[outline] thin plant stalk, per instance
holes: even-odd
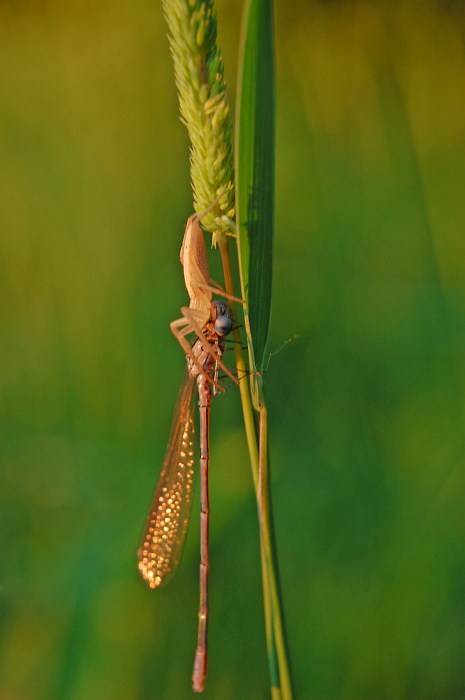
[[[256,434],[253,417],[252,403],[251,403],[249,387],[247,381],[240,381],[239,386],[245,426],[248,447],[255,490],[258,491],[259,471],[259,460]],[[239,379],[246,376],[247,372],[238,325],[236,305],[234,301],[229,301],[229,310],[231,319],[233,322],[233,335],[236,365]],[[229,247],[229,237],[225,235],[217,235],[218,246],[220,251],[222,262],[226,291],[230,296],[234,296],[234,290]]]
[[[239,384],[245,427],[259,515],[261,560],[266,634],[270,672],[272,700],[292,700],[293,697],[279,588],[279,576],[272,518],[268,463],[267,438],[267,412],[263,392],[260,390],[260,401],[258,435],[258,442],[250,391],[248,383],[240,380]],[[226,289],[227,293],[234,297],[234,291],[229,250],[228,236],[218,236],[218,243],[221,255]],[[234,302],[230,302],[229,306],[231,318],[233,322],[233,334],[237,368],[239,377],[244,376],[245,368],[244,356],[238,330],[236,326],[237,315]]]
[[[262,393],[259,423],[259,487],[257,496],[263,552],[262,565],[264,560],[264,590],[266,588],[265,598],[269,597],[272,617],[273,634],[269,636],[274,638],[270,641],[268,651],[270,658],[277,662],[277,666],[279,670],[279,683],[281,694],[276,696],[288,700],[292,700],[292,687],[289,667],[287,646],[283,619],[281,596],[279,586],[279,574],[271,505],[268,458],[267,411],[264,398]]]

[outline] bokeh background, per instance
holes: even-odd
[[[450,0],[293,0],[276,6],[278,84],[275,277],[270,352],[294,338],[270,363],[266,375],[275,516],[290,653],[298,698],[312,700],[455,700],[465,697],[464,415],[465,295],[465,117],[464,4]],[[199,527],[196,508],[181,569],[167,589],[151,592],[138,577],[135,551],[164,450],[185,361],[168,327],[186,300],[178,254],[186,219],[192,213],[186,133],[178,118],[172,67],[160,3],[154,0],[1,0],[0,7],[0,427],[1,443],[0,700],[178,700],[188,698],[197,624]],[[205,698],[257,700],[269,698],[255,506],[237,390],[215,400],[212,433],[212,474],[210,666]],[[233,104],[241,1],[218,1],[220,32]],[[212,277],[221,278],[214,252]]]

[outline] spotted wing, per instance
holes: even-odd
[[[170,438],[142,537],[141,545],[138,551],[138,566],[142,576],[152,589],[165,584],[173,577],[181,558],[189,521],[194,491],[194,460],[193,439],[194,435],[193,396],[196,379],[186,370],[179,394],[171,429]]]

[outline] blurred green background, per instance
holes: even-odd
[[[453,700],[465,697],[464,415],[465,295],[465,116],[464,4],[457,1],[297,0],[277,3],[277,157],[275,278],[270,351],[297,335],[271,362],[266,375],[276,524],[290,652],[298,699]],[[0,431],[1,439],[0,700],[178,700],[191,697],[190,677],[196,638],[198,591],[198,510],[194,512],[186,553],[177,576],[166,589],[153,592],[138,577],[135,552],[165,447],[185,360],[168,327],[186,301],[179,256],[184,224],[192,212],[186,133],[179,120],[172,68],[160,2],[144,0],[2,0],[0,7],[0,290]],[[236,389],[215,400],[212,433],[210,669],[204,698],[258,700],[269,698],[255,506]],[[233,103],[241,1],[218,1],[220,35]],[[211,276],[221,278],[216,261]]]

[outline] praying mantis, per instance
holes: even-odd
[[[170,328],[182,347],[186,355],[190,356],[199,373],[205,373],[194,353],[185,336],[195,332],[202,343],[212,354],[216,362],[229,377],[237,384],[238,380],[222,362],[220,355],[216,354],[213,348],[204,337],[202,327],[208,320],[211,314],[211,306],[212,292],[239,303],[243,303],[242,300],[225,293],[219,285],[210,280],[208,268],[208,260],[205,242],[199,222],[208,213],[213,209],[219,198],[218,198],[200,215],[195,214],[188,218],[180,253],[180,259],[183,266],[185,283],[190,299],[189,307],[181,307],[182,317],[170,323]],[[210,379],[211,383],[215,385],[218,390],[224,390],[215,380]],[[221,335],[221,328],[216,328]]]

